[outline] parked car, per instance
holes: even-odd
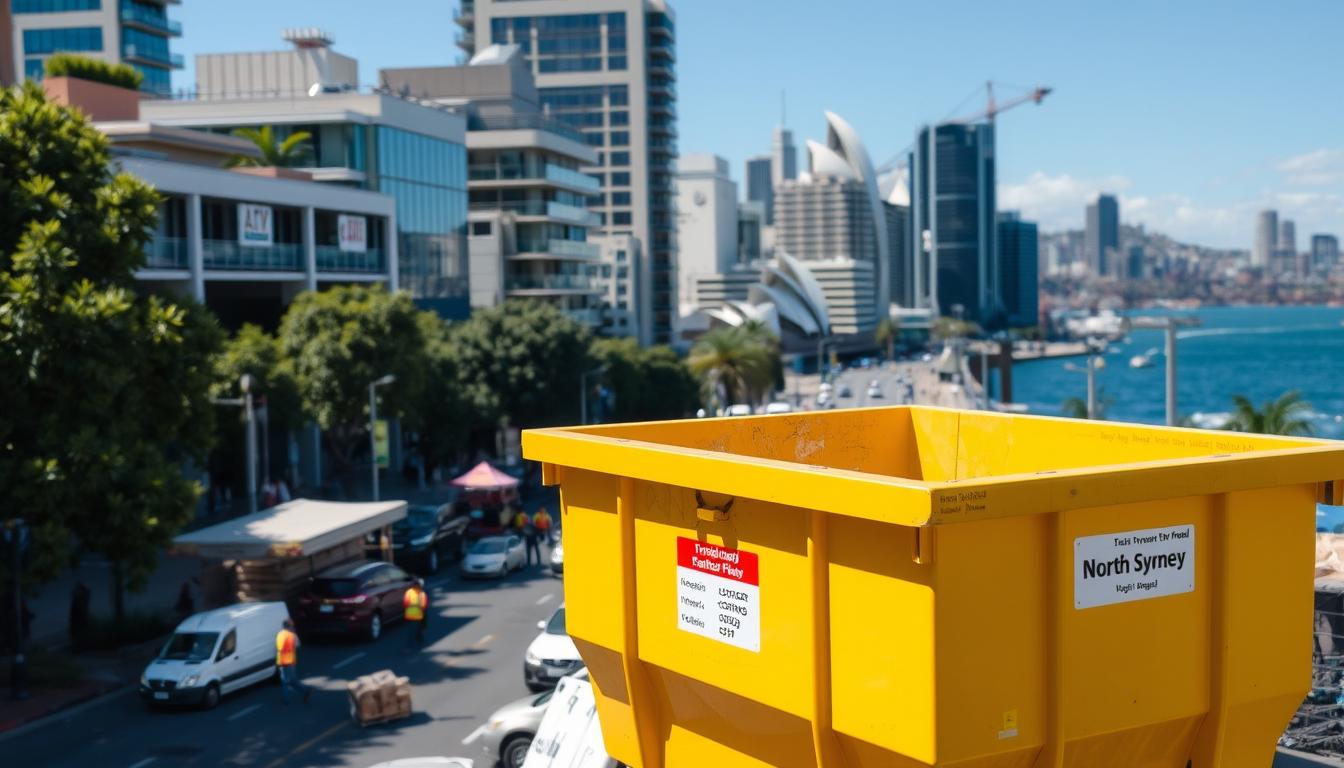
[[[791,413],[793,409],[792,405],[786,402],[779,401],[768,403],[765,407],[765,414],[778,414]]]
[[[541,631],[528,647],[524,656],[524,678],[528,689],[537,692],[554,687],[560,678],[579,670],[583,663],[575,645],[566,632],[565,607],[563,603],[548,619],[538,622],[538,627]]]
[[[415,505],[408,508],[406,517],[393,525],[393,560],[403,567],[426,574],[436,574],[444,558],[460,560],[465,552],[469,517],[464,514],[454,514],[452,504],[436,505]]]
[[[485,754],[504,768],[521,768],[525,761],[528,751],[539,728],[548,704],[554,693],[549,690],[538,694],[534,693],[502,706],[489,716],[486,721],[464,740],[463,744],[471,744],[478,741]],[[581,668],[569,677],[587,678],[587,668]]]
[[[523,569],[525,562],[525,552],[522,538],[515,535],[484,537],[471,545],[461,564],[461,572],[464,577],[502,577],[513,571]]]
[[[558,576],[563,576],[563,541],[559,541],[552,547],[550,558],[550,566],[552,573]]]
[[[868,387],[866,394],[869,399],[882,399],[884,396],[882,388],[875,383]]]
[[[237,604],[196,614],[182,621],[154,659],[145,669],[139,681],[139,696],[150,705],[194,705],[206,709],[214,708],[224,695],[271,678],[276,674],[275,657],[275,638],[290,614],[283,602]]]
[[[733,417],[748,416],[752,415],[752,409],[750,405],[744,404],[734,404],[729,406],[725,412],[725,416]]]
[[[376,642],[386,624],[403,619],[403,596],[415,578],[398,566],[381,561],[357,561],[327,569],[313,579],[307,591],[298,597],[295,614],[295,623],[301,635],[333,634],[338,635],[359,635]]]
[[[839,388],[837,393],[837,397],[842,398],[848,398],[852,397],[852,390],[848,385],[842,384]]]

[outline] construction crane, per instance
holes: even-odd
[[[985,84],[986,100],[984,109],[968,116],[947,118],[943,123],[968,124],[985,121],[993,122],[998,114],[1029,102],[1040,104],[1046,96],[1054,90],[1050,87],[1038,86],[1002,102],[996,102],[994,94],[994,82],[988,80]],[[904,165],[909,152],[913,147],[913,143],[875,170],[876,174],[880,177]]]

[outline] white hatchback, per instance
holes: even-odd
[[[554,687],[561,678],[581,668],[583,663],[576,646],[566,632],[565,607],[562,603],[548,620],[540,621],[537,626],[542,631],[527,648],[524,658],[524,674],[527,687],[535,692]]]
[[[468,550],[461,564],[461,574],[466,577],[502,577],[516,570],[522,569],[525,564],[525,552],[522,538],[514,535],[484,537],[473,544]]]

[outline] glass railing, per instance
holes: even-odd
[[[507,277],[505,283],[505,291],[526,291],[545,290],[568,291],[586,291],[597,292],[601,291],[594,284],[593,277],[586,275],[544,275],[540,276],[515,276]]]
[[[134,3],[128,2],[122,2],[120,8],[120,18],[123,23],[133,23],[174,36],[181,36],[183,31],[181,23],[167,18],[162,12],[154,12]]]
[[[233,270],[302,271],[302,246],[298,244],[277,244],[257,247],[243,246],[234,241],[204,240],[203,245],[203,259],[205,268],[210,269]]]
[[[600,191],[600,184],[590,176],[579,171],[552,164],[545,164],[544,169],[539,176],[535,165],[530,168],[522,166],[504,166],[489,164],[471,165],[468,170],[468,181],[520,180],[539,179],[543,176],[548,180],[581,189],[586,193],[594,194]]]
[[[337,272],[380,273],[385,271],[382,249],[370,248],[363,253],[343,251],[337,246],[319,245],[316,248],[316,267],[318,271]]]
[[[549,256],[578,259],[593,260],[600,258],[601,248],[597,244],[579,241],[555,239],[545,240],[538,242],[530,242],[520,239],[518,250],[520,255],[533,257],[538,256]]]
[[[548,200],[546,208],[546,215],[592,226],[596,226],[598,220],[596,215],[586,208],[570,205]]]
[[[587,174],[561,166],[547,163],[545,174],[547,179],[555,182],[582,189],[591,194],[596,194],[602,189],[598,181]]]
[[[471,202],[468,209],[475,211],[503,211],[522,216],[548,216],[587,226],[597,226],[597,216],[584,208],[551,201],[539,200],[519,201]]]
[[[127,59],[137,59],[175,68],[184,68],[184,62],[182,54],[174,54],[164,51],[128,43],[123,46],[123,57]]]
[[[145,251],[146,257],[144,268],[155,269],[188,269],[188,244],[185,238],[155,236],[146,246]]]
[[[585,142],[582,132],[566,124],[539,114],[524,114],[522,115],[492,116],[468,115],[468,130],[514,130],[525,129],[542,130],[553,133],[580,143]]]

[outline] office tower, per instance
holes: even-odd
[[[598,182],[578,168],[594,164],[597,155],[578,130],[543,115],[532,74],[517,45],[484,47],[466,66],[383,69],[378,81],[396,93],[449,106],[467,116],[469,282],[472,308],[493,306],[514,297],[552,304],[580,323],[596,329],[602,327],[607,289],[602,279],[601,248],[587,239],[596,231],[596,216],[587,209],[587,197],[601,193]]]
[[[883,205],[888,230],[890,301],[903,307],[915,307],[915,287],[913,271],[913,260],[910,255],[912,240],[910,233],[910,209],[908,205],[895,204],[887,200]]]
[[[54,53],[74,53],[112,63],[125,62],[144,75],[141,90],[154,95],[168,95],[171,90],[171,70],[183,68],[182,56],[170,52],[170,39],[182,35],[181,24],[167,17],[166,6],[178,0],[6,0],[11,12],[6,47],[12,39],[14,48],[8,52],[8,65],[12,67],[13,76],[37,80],[42,78],[46,59]],[[0,19],[0,32],[5,32],[5,24]],[[5,72],[0,67],[0,81]]]
[[[597,163],[583,168],[600,181],[603,190],[590,201],[604,234],[630,234],[642,242],[641,254],[649,268],[640,270],[640,290],[635,302],[640,323],[639,338],[644,342],[671,342],[677,317],[677,261],[674,169],[676,154],[675,24],[673,11],[664,0],[464,0],[456,19],[463,31],[458,45],[473,52],[492,44],[519,44],[533,72],[543,107],[550,115],[580,130],[598,153]]]
[[[1280,221],[1277,247],[1285,255],[1291,256],[1297,253],[1295,234],[1295,224],[1293,220],[1285,219]]]
[[[1130,280],[1142,280],[1144,277],[1144,270],[1145,262],[1143,245],[1133,245],[1128,248],[1128,255],[1125,276]]]
[[[310,132],[312,151],[306,161],[316,180],[386,193],[396,201],[395,225],[398,242],[398,282],[420,305],[453,319],[469,314],[466,227],[467,216],[466,117],[387,92],[359,93],[346,88],[358,82],[356,70],[348,82],[334,81],[330,73],[342,71],[341,57],[330,56],[330,38],[313,30],[295,30],[286,34],[295,49],[273,53],[210,54],[196,57],[199,99],[191,100],[148,100],[141,103],[142,118],[156,123],[226,133],[235,128],[274,125],[280,141],[299,130]],[[326,73],[297,97],[290,89],[303,82],[295,72]],[[211,93],[244,94],[249,94],[212,99]]]
[[[791,180],[797,178],[796,153],[792,132],[781,126],[775,129],[772,140],[771,161],[772,184],[777,185],[786,180]]]
[[[1084,256],[1093,274],[1097,276],[1104,276],[1123,273],[1111,263],[1118,250],[1119,244],[1119,216],[1118,201],[1113,195],[1101,194],[1096,201],[1087,207],[1086,228],[1084,247]]]
[[[727,160],[713,154],[687,154],[678,158],[677,199],[678,222],[677,239],[680,258],[678,266],[679,292],[682,304],[689,306],[693,296],[694,279],[698,276],[728,272],[738,261],[738,209],[736,184],[730,179]]]
[[[1311,242],[1312,268],[1318,271],[1329,271],[1339,262],[1339,246],[1337,236],[1326,234],[1314,234]]]
[[[737,265],[751,265],[764,256],[763,239],[762,235],[765,224],[764,212],[759,203],[751,202],[739,203],[737,210],[738,240]]]
[[[917,307],[931,307],[939,314],[951,317],[959,306],[966,319],[988,324],[998,312],[998,272],[995,180],[994,129],[992,123],[947,123],[921,128],[910,161],[911,174],[912,246]]]
[[[1001,305],[1006,326],[1020,328],[1034,326],[1039,323],[1038,229],[1036,223],[1022,220],[1019,212],[1011,211],[998,214],[1000,272],[1002,289]]]
[[[774,190],[776,184],[773,179],[772,157],[768,156],[758,156],[746,159],[744,177],[746,188],[746,200],[750,202],[759,203],[764,213],[766,225],[772,225],[774,220]]]
[[[1271,258],[1275,254],[1279,233],[1277,212],[1273,210],[1263,210],[1257,215],[1255,240],[1251,255],[1251,266],[1264,268],[1269,266]]]

